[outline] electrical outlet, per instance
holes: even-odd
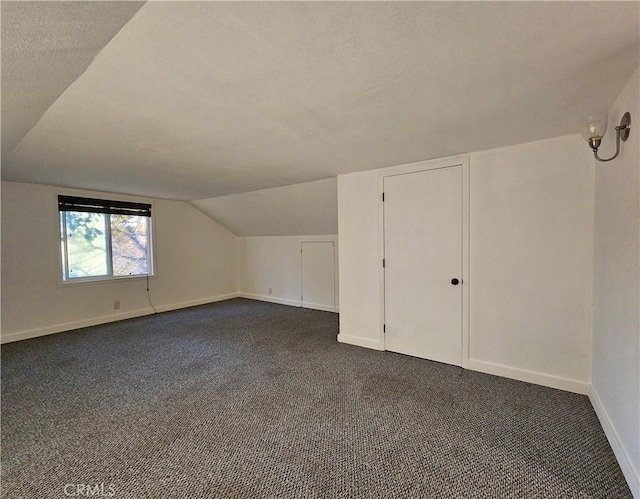
[[[114,301],[113,304],[113,309],[115,310],[119,310],[121,305],[120,302],[121,301]]]
[[[272,288],[269,288],[268,291],[269,295],[273,294],[272,293]]]

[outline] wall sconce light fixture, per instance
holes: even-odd
[[[616,152],[611,158],[605,159],[600,158],[597,152],[607,128],[607,118],[601,119],[590,117],[587,124],[583,127],[582,132],[583,137],[587,140],[594,154],[595,159],[602,162],[610,161],[616,158],[620,151],[620,141],[626,141],[629,136],[631,125],[631,120],[630,113],[626,111],[621,120],[620,125],[615,127],[616,133]]]

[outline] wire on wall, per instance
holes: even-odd
[[[146,288],[148,300],[150,305],[154,311],[154,314],[157,314],[158,312],[154,305],[153,305],[150,294],[150,287],[149,274],[146,274]]]

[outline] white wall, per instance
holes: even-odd
[[[382,335],[383,307],[381,300],[380,276],[382,256],[379,250],[379,224],[378,215],[381,199],[379,190],[377,170],[338,176],[338,230],[340,238],[339,262],[340,314],[340,332],[338,340],[343,342],[380,350],[385,349]]]
[[[522,377],[516,370],[539,374],[532,381],[584,392],[589,381],[591,349],[591,306],[593,239],[593,198],[594,172],[589,149],[579,135],[573,135],[484,152],[471,155],[470,214],[470,367],[495,374]]]
[[[239,294],[245,297],[296,306],[301,306],[302,281],[301,266],[301,241],[332,241],[336,243],[336,273],[335,280],[336,284],[335,295],[337,304],[339,299],[338,288],[338,235],[316,235],[310,236],[253,237],[239,238],[238,270],[239,278]],[[269,295],[269,288],[273,290]]]
[[[588,149],[577,134],[489,151],[470,154],[470,206],[471,216],[470,247],[470,274],[465,282],[470,288],[469,358],[466,365],[470,368],[583,393],[587,391],[590,370],[593,182],[593,168]],[[383,349],[382,319],[383,313],[380,243],[380,195],[377,171],[338,176],[338,210],[340,243],[340,341]]]
[[[623,143],[621,155],[610,163],[596,163],[594,290],[592,385],[591,399],[628,481],[636,497],[640,499],[640,152],[640,70],[637,70],[610,109],[608,130],[599,153],[601,157],[610,157],[615,149],[615,128],[626,110],[632,114],[632,129],[628,141]]]
[[[10,341],[145,314],[152,312],[147,298],[146,280],[142,278],[84,284],[58,285],[58,250],[57,229],[58,219],[56,193],[61,191],[53,187],[31,184],[2,182],[2,341]],[[154,203],[153,218],[155,239],[156,277],[150,279],[151,297],[156,309],[164,310],[213,301],[235,295],[237,288],[237,238],[187,202],[137,198]],[[67,189],[63,192],[99,197],[104,196],[119,199],[123,196]],[[112,303],[118,299],[121,303],[121,309],[115,312]]]

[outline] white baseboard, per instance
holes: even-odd
[[[301,307],[301,302],[298,300],[293,300],[271,296],[272,295],[262,295],[240,292],[236,295],[239,297],[261,301],[280,304],[297,307]]]
[[[239,297],[238,293],[229,293],[222,295],[218,295],[211,297],[201,299],[193,300],[160,306],[157,306],[156,309],[159,312],[163,312],[185,308],[217,302]]]
[[[239,292],[237,296],[244,298],[280,304],[297,307],[301,307],[318,310],[339,313],[339,307],[335,306],[331,306],[313,303],[303,303],[297,300],[293,300],[277,297],[270,295],[263,295],[241,292]]]
[[[304,302],[302,306],[305,308],[308,308],[317,310],[337,313],[339,311],[338,307],[313,303]]]
[[[142,309],[77,321],[50,326],[30,330],[15,332],[0,336],[0,343],[4,344],[31,338],[103,324],[114,322],[127,319],[149,315],[153,315],[154,311],[150,306]],[[229,293],[231,294],[219,295],[201,299],[159,306],[156,307],[157,312],[162,312],[195,306],[229,299],[237,297],[238,293]]]
[[[377,340],[344,334],[340,333],[337,337],[337,341],[343,343],[362,347],[376,350],[383,351],[384,347],[382,340]]]
[[[473,359],[469,359],[467,363],[467,368],[471,370],[493,375],[499,376],[549,387],[563,390],[584,395],[588,395],[589,383],[577,380],[555,376],[537,372],[525,370],[507,366],[490,363]]]
[[[634,498],[640,499],[640,475],[637,469],[635,469],[630,457],[615,428],[597,392],[591,384],[588,395],[592,405],[596,413],[619,464],[622,471],[630,488]]]

